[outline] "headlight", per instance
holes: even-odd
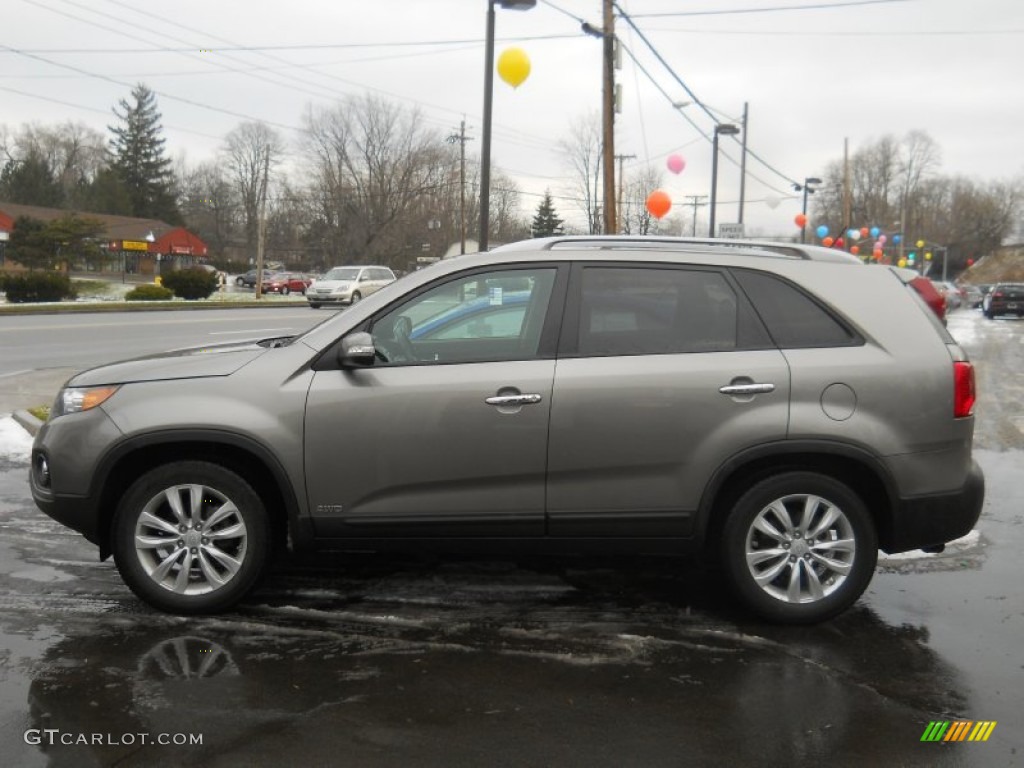
[[[100,387],[76,388],[64,388],[58,395],[52,411],[51,418],[55,418],[62,415],[90,410],[100,405],[108,399],[118,390],[120,386],[102,386]]]

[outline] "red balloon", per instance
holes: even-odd
[[[668,213],[672,205],[670,196],[664,191],[660,189],[655,189],[648,197],[646,201],[646,207],[649,213],[656,218],[660,219]]]
[[[845,243],[845,241],[841,237],[836,239],[834,244],[838,248],[843,248]]]
[[[974,262],[974,258],[968,258],[966,262],[967,266],[969,267],[973,266]]]
[[[802,213],[796,215],[794,219],[796,226],[803,228],[807,222],[807,217]]]
[[[833,244],[833,238],[827,235],[822,241],[822,245],[826,247],[831,247]]]
[[[858,245],[852,245],[850,249],[850,253],[854,255],[858,255],[860,250]]]

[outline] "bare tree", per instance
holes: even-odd
[[[660,187],[663,180],[663,173],[652,166],[645,166],[630,173],[624,181],[624,195],[619,217],[622,234],[647,235],[670,229],[679,234],[678,223],[672,228],[667,221],[664,225],[650,214],[646,206],[646,199],[650,192]]]
[[[438,133],[425,129],[418,112],[406,110],[373,96],[350,98],[333,108],[309,109],[304,117],[305,133],[302,148],[308,164],[312,187],[322,221],[322,235],[333,260],[392,263],[402,267],[423,240],[425,223],[440,218],[431,206],[451,197],[457,174],[453,175],[451,147],[446,146]],[[443,218],[452,218],[447,211]]]
[[[259,259],[262,237],[262,224],[272,174],[283,158],[285,143],[275,130],[261,122],[246,122],[233,129],[226,137],[224,155],[225,166],[233,181],[242,207],[247,248],[250,255],[255,250]]]
[[[595,112],[576,120],[571,124],[569,137],[559,142],[559,146],[564,155],[572,174],[569,188],[572,196],[579,200],[579,205],[587,220],[590,234],[596,234],[603,231],[600,205],[602,186],[602,145],[600,116]]]

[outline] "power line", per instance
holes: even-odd
[[[820,10],[845,7],[907,2],[911,0],[847,0],[843,2],[809,4],[805,5],[784,6],[738,9],[727,9],[700,11],[683,11],[636,14],[634,18],[687,17],[718,15],[731,15],[804,10]]]
[[[0,90],[16,94],[25,97],[32,98],[78,109],[101,114],[109,118],[110,114],[109,110],[104,110],[74,103],[38,94],[25,92],[20,90],[2,86],[0,86]],[[219,142],[223,137],[204,133],[191,129],[169,124],[164,124],[166,128],[171,128],[177,131],[188,133],[207,138],[213,139]]]
[[[719,121],[707,105],[703,103],[668,63],[647,38],[629,15],[624,12],[620,5],[616,1],[615,6],[622,17],[636,33],[658,60],[701,110],[717,125]],[[748,149],[749,154],[768,169],[785,180],[789,184],[797,183],[794,179],[783,173],[770,164],[754,152]],[[683,113],[688,120],[696,129],[696,124]],[[737,162],[727,155],[733,164]],[[631,54],[631,58],[636,62],[636,57]],[[707,135],[700,131],[707,139]],[[664,95],[664,90],[659,88]],[[766,183],[759,179],[762,183]]]
[[[445,45],[482,45],[485,41],[480,38],[467,38],[463,39],[393,42],[306,44],[282,45],[263,45],[253,46],[234,44],[202,49],[213,53],[322,50],[398,47],[427,47]],[[198,52],[197,48],[193,46],[179,48],[166,46],[154,48],[54,48],[24,49],[28,52],[42,54],[102,54],[106,55]],[[559,34],[555,35],[543,35],[502,37],[496,38],[496,43],[508,43],[550,40],[573,39],[577,38],[578,34]],[[137,11],[145,15],[160,18],[150,12]]]

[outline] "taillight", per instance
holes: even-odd
[[[1002,298],[1004,295],[1002,291],[996,291],[992,294],[993,298]]]
[[[973,365],[969,362],[959,362],[954,362],[954,418],[961,418],[971,416],[976,398],[975,377]]]

